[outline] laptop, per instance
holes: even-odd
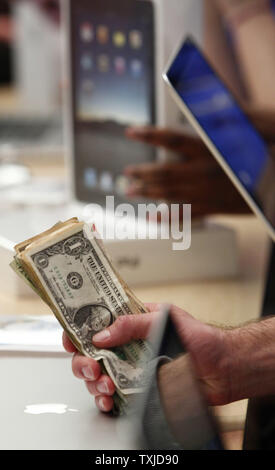
[[[65,353],[8,352],[0,351],[1,395],[0,420],[2,424],[0,432],[0,450],[103,450],[129,449],[129,444],[127,436],[121,434],[118,427],[118,420],[111,416],[100,413],[96,407],[84,384],[73,376],[71,368],[71,357]]]

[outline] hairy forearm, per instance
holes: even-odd
[[[191,372],[190,366],[193,361],[195,375],[201,386],[209,405],[221,405],[247,398],[262,396],[275,395],[275,316],[261,321],[258,321],[235,328],[220,328],[212,327],[212,333],[206,343],[192,336],[190,341],[187,341],[187,347],[190,352],[188,361],[186,355],[160,367],[158,375],[160,394],[165,409],[169,409],[169,415],[176,416],[183,400],[189,400],[189,392],[192,387],[192,396],[196,386],[190,387],[190,378],[195,377]]]
[[[229,376],[231,395],[231,402],[242,399],[275,394],[275,317],[274,317],[244,326],[227,332],[230,338],[231,351],[228,353],[231,355],[230,366],[230,378]]]

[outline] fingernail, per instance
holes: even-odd
[[[100,399],[99,397],[98,404],[99,408],[103,411],[105,411],[104,399],[102,396]]]
[[[126,135],[131,135],[135,134],[135,129],[133,128],[127,128],[126,131]]]
[[[92,369],[88,366],[82,368],[82,373],[86,379],[91,380],[95,380],[95,377]]]
[[[147,129],[141,126],[136,126],[138,127],[128,128],[130,132],[130,134],[135,135],[136,133],[136,135],[144,133],[146,130]]]
[[[104,394],[109,393],[109,389],[107,384],[104,382],[100,382],[96,387],[97,391],[100,393]]]
[[[139,194],[139,193],[144,187],[144,185],[140,182],[133,182],[127,189],[127,194],[131,194],[134,195]]]
[[[127,168],[129,167],[125,168],[123,171],[123,174],[127,177],[131,175],[133,170],[131,169],[133,168]]]
[[[135,190],[136,189],[130,188],[126,191],[126,195],[129,196],[135,196],[139,193]]]
[[[95,341],[99,342],[103,342],[109,339],[111,335],[109,331],[109,330],[106,329],[94,335],[92,340]]]

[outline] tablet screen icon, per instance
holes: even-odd
[[[109,57],[105,54],[100,54],[98,58],[98,68],[101,73],[105,73],[109,71],[110,65]]]
[[[143,66],[141,61],[137,59],[135,59],[131,61],[131,72],[133,77],[135,78],[139,78],[142,74]]]
[[[116,31],[113,35],[113,41],[115,46],[120,48],[125,46],[126,42],[126,37],[124,33],[120,31]]]
[[[84,184],[86,188],[91,189],[96,187],[97,185],[97,174],[94,168],[88,167],[90,168],[86,168],[84,172]]]
[[[137,30],[134,30],[130,32],[129,37],[130,46],[134,49],[139,49],[142,47],[143,41],[142,33],[141,32]]]
[[[97,29],[97,39],[98,43],[103,45],[108,43],[109,38],[109,31],[108,27],[104,25],[99,25]]]
[[[119,75],[123,75],[125,73],[126,69],[126,62],[124,58],[122,57],[116,57],[114,61],[115,69],[116,73]]]
[[[82,38],[83,42],[90,42],[93,40],[94,36],[94,32],[93,27],[90,23],[86,22],[81,25],[80,32],[81,40]]]
[[[82,55],[81,60],[81,66],[83,70],[87,71],[92,69],[93,65],[93,60],[90,54],[88,54],[86,53]]]

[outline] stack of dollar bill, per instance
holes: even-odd
[[[146,363],[151,359],[151,350],[149,345],[145,340],[134,341],[129,344],[109,350],[96,348],[92,342],[93,335],[112,324],[119,316],[146,313],[146,309],[121,278],[113,266],[93,226],[80,222],[76,217],[64,222],[60,222],[48,230],[15,246],[15,256],[11,266],[18,275],[47,303],[75,346],[82,354],[93,358],[101,363],[103,371],[110,376],[116,387],[114,398],[116,412],[125,413],[133,395],[142,391],[144,382]]]

